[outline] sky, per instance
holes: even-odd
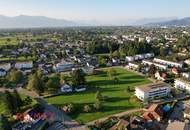
[[[40,16],[44,16],[61,19],[84,21],[89,21],[105,23],[112,23],[116,22],[120,23],[136,19],[148,18],[181,17],[179,18],[190,16],[190,0],[0,0],[0,15],[12,16],[23,15]]]

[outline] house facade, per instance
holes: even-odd
[[[164,97],[169,95],[171,91],[171,87],[168,84],[160,82],[159,83],[155,83],[147,85],[141,86],[135,88],[135,94],[137,97],[138,98],[143,101],[150,100],[155,98],[159,98]]]
[[[11,64],[9,63],[3,63],[1,64],[0,65],[0,69],[2,69],[6,71],[9,71],[11,68]]]
[[[150,65],[148,66],[153,65],[157,68],[161,70],[167,70],[168,66],[163,64],[156,63],[148,60],[144,60],[143,59],[142,64],[146,65]]]
[[[126,56],[126,62],[131,62],[145,59],[153,58],[154,57],[154,53],[148,53],[144,54],[140,54],[132,56]]]
[[[72,67],[73,69],[75,65],[71,63],[67,62],[63,63],[59,63],[55,65],[53,66],[55,67],[53,67],[55,71],[59,73],[60,72],[62,72],[72,70]]]
[[[154,60],[154,62],[166,65],[173,67],[182,68],[183,67],[183,63],[181,63],[170,61],[157,58],[154,58],[153,62]]]
[[[15,68],[18,69],[29,69],[33,68],[33,62],[31,61],[26,61],[24,62],[18,62],[15,64]]]
[[[0,69],[0,77],[2,77],[6,75],[6,71],[4,69]]]
[[[190,81],[188,79],[182,78],[177,78],[179,79],[175,79],[174,87],[181,90],[188,90],[186,91],[190,93]]]

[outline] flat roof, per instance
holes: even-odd
[[[162,82],[157,82],[159,83],[153,83],[149,84],[136,87],[137,88],[145,92],[148,92],[153,89],[161,88],[165,87],[169,87],[171,86],[167,84]]]

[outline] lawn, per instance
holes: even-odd
[[[127,71],[121,68],[115,68],[117,72],[117,77],[119,78],[119,82],[115,84],[114,85],[114,81],[107,76],[107,69],[102,69],[101,72],[96,75],[88,76],[86,77],[88,84],[89,88],[88,91],[80,93],[70,94],[47,98],[47,100],[49,103],[59,107],[66,103],[72,103],[76,104],[78,109],[82,109],[77,112],[71,114],[71,117],[76,120],[84,123],[95,120],[99,118],[107,116],[113,114],[129,110],[129,109],[138,108],[141,106],[140,102],[134,98],[129,98],[134,95],[134,91],[126,91],[128,85],[133,90],[134,90],[134,86],[151,83],[152,82],[134,73],[130,72]],[[87,113],[83,112],[83,106],[86,104],[93,105],[95,101],[95,94],[97,90],[96,86],[98,89],[102,94],[103,96],[107,96],[108,100],[104,101],[103,104],[103,109],[99,112],[94,111],[90,113]]]

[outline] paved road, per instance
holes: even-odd
[[[144,110],[141,108],[138,109],[134,109],[123,112],[111,115],[110,116],[98,119],[91,122],[86,123],[87,125],[91,125],[98,121],[102,122],[103,121],[104,121],[109,118],[112,117],[121,117],[125,115],[137,112],[140,112]]]

